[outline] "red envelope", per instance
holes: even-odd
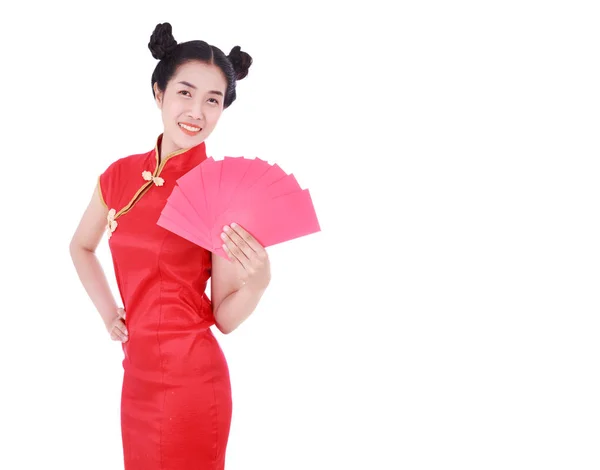
[[[287,174],[276,164],[271,164],[258,158],[226,157],[222,160],[215,160],[211,157],[178,179],[177,184],[164,207],[157,224],[222,257],[228,258],[222,248],[223,241],[220,237],[224,225],[235,222],[252,234],[261,245],[266,247],[321,231],[309,190],[301,188],[293,174]]]

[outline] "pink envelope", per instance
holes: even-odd
[[[269,246],[291,240],[296,238],[318,232],[321,230],[313,205],[309,190],[307,189],[296,192],[270,200],[271,204],[263,211],[259,212],[254,222],[256,223],[258,232],[265,241],[265,243]]]
[[[219,199],[216,205],[217,209],[217,213],[222,213],[230,204],[231,200],[237,191],[240,183],[244,177],[253,160],[240,157],[224,157],[222,164]]]
[[[166,214],[162,213],[161,214],[156,224],[173,233],[182,237],[193,243],[206,249],[210,250],[211,243],[206,239],[199,238],[193,234],[184,229],[180,227],[178,223],[169,218]]]
[[[258,158],[224,157],[223,160],[208,159],[178,179],[177,184],[162,211],[160,224],[227,260],[227,254],[223,251],[221,235],[223,226],[236,222],[253,235],[261,245],[266,247],[316,232],[321,231],[309,191],[301,188],[293,174],[287,174],[276,164],[272,165]]]
[[[195,204],[186,196],[181,187],[175,186],[165,206],[169,205],[174,206],[181,215],[187,217],[193,224],[197,226],[197,230],[204,232],[206,234],[210,233],[210,228],[207,224],[207,216],[204,207],[201,203],[204,199],[202,194],[198,194],[195,199],[199,201],[199,204]]]

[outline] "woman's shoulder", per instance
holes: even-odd
[[[126,171],[130,169],[136,169],[148,159],[149,152],[144,153],[128,155],[128,156],[121,157],[111,162],[106,168],[103,173],[109,174],[115,172],[121,172]]]
[[[98,184],[101,198],[107,206],[115,205],[124,191],[127,191],[128,182],[134,182],[139,183],[139,179],[142,171],[140,168],[145,169],[147,159],[149,155],[149,151],[148,153],[134,154],[118,158],[110,163],[101,173],[98,178]]]

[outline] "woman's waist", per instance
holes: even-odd
[[[126,284],[121,286],[121,294],[124,305],[128,312],[133,314],[138,310],[159,312],[164,310],[179,311],[195,311],[200,313],[212,309],[211,301],[205,291],[206,284],[199,285],[191,284],[186,284],[164,281],[157,282],[139,282],[135,287]]]
[[[168,339],[169,337],[178,338],[185,336],[193,336],[206,334],[210,331],[210,327],[216,323],[212,314],[205,314],[192,310],[187,311],[167,312],[163,311],[155,312],[150,310],[148,311],[137,311],[136,314],[130,316],[128,311],[125,323],[129,334],[129,338],[135,337],[164,338]]]
[[[128,321],[129,319],[132,326],[138,323],[148,323],[152,325],[157,325],[162,324],[166,326],[170,325],[179,328],[186,326],[194,327],[198,323],[207,323],[214,324],[214,319],[211,301],[205,296],[200,296],[196,298],[187,298],[183,299],[179,297],[166,295],[164,296],[148,296],[142,299],[123,299]]]

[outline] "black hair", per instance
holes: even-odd
[[[191,61],[198,61],[217,66],[222,70],[227,82],[227,86],[224,98],[224,109],[230,106],[236,98],[236,82],[246,77],[252,62],[251,56],[241,50],[240,46],[233,47],[227,56],[217,47],[200,40],[194,40],[178,44],[172,34],[172,26],[168,23],[159,23],[152,34],[148,46],[154,58],[159,60],[152,75],[151,81],[153,96],[154,94],[154,82],[160,91],[164,92],[169,81],[173,76],[179,66]]]

